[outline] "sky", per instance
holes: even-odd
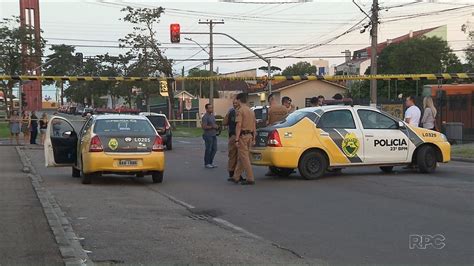
[[[209,25],[198,24],[199,20],[214,19],[224,19],[224,24],[214,26],[214,31],[226,33],[246,44],[264,56],[274,56],[281,57],[272,59],[272,65],[282,68],[302,60],[310,61],[320,58],[329,60],[330,65],[343,63],[344,59],[342,52],[347,49],[353,51],[370,45],[369,30],[362,34],[358,29],[327,44],[329,39],[339,35],[363,19],[366,24],[368,19],[351,0],[327,1],[315,0],[303,3],[284,3],[292,0],[271,1],[265,0],[249,3],[230,3],[216,0],[200,1],[176,1],[74,0],[62,1],[40,0],[41,27],[44,32],[42,36],[47,40],[46,55],[51,44],[63,44],[75,45],[77,52],[82,52],[86,56],[109,53],[113,56],[127,51],[118,48],[118,39],[123,37],[132,30],[131,25],[119,19],[125,14],[119,10],[128,5],[135,7],[165,7],[165,12],[157,25],[158,37],[166,56],[175,60],[174,70],[180,73],[183,66],[186,72],[193,67],[208,68],[204,63],[208,59],[208,55],[201,47],[185,38],[191,38],[207,50],[209,42],[209,35],[181,35],[181,44],[170,44],[169,27],[170,23],[180,23],[182,32],[209,32]],[[461,25],[468,24],[474,31],[474,0],[437,0],[415,1],[379,0],[381,22],[378,33],[380,42],[414,31],[447,24],[449,45],[464,60],[464,54],[461,50],[468,45],[467,35],[461,31]],[[251,58],[252,54],[223,36],[214,36],[215,70],[224,73],[259,67],[266,65],[261,59]],[[19,13],[19,1],[0,0],[0,14],[3,19]],[[371,1],[363,0],[355,0],[366,13],[370,13]],[[431,12],[459,7],[460,9],[431,14]],[[399,19],[406,15],[415,15],[410,19]],[[302,58],[283,58],[285,55]],[[246,2],[251,0],[240,0]]]

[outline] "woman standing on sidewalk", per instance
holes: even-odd
[[[30,133],[31,131],[30,138],[30,144],[36,144],[36,140],[38,132],[38,118],[36,115],[35,111],[33,111],[31,112],[30,121]]]
[[[432,130],[436,130],[436,126],[435,125],[436,121],[436,117],[437,111],[434,105],[432,97],[426,96],[428,97],[424,97],[423,102],[423,106],[424,110],[423,115],[421,121],[423,128]]]
[[[30,126],[31,120],[28,111],[24,110],[26,111],[23,111],[22,116],[21,130],[23,134],[24,140],[24,144],[27,144],[30,140]]]
[[[46,131],[48,123],[48,118],[46,113],[43,113],[41,118],[39,122],[40,135],[41,145],[44,145],[44,141],[46,136]]]
[[[11,115],[9,120],[10,134],[10,143],[13,144],[13,138],[14,136],[16,140],[16,144],[19,145],[20,124],[20,122],[21,120],[18,114],[18,111],[14,110]]]

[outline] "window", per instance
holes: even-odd
[[[306,117],[310,119],[310,120],[314,122],[318,117],[317,113],[311,112],[299,111],[295,111],[289,115],[282,121],[277,124],[273,125],[279,128],[290,127],[294,125]]]
[[[353,117],[351,111],[347,110],[338,110],[336,111],[331,111],[324,113],[320,120],[319,119],[318,127],[321,128],[334,128],[355,129],[355,125]]]
[[[155,132],[148,120],[128,119],[100,119],[96,121],[94,128],[94,133],[123,133],[127,134],[132,133],[143,133],[154,134]]]
[[[358,110],[358,114],[362,123],[364,129],[397,129],[398,127],[398,122],[378,112],[373,111],[369,110]]]

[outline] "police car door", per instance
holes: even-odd
[[[352,164],[363,163],[364,148],[362,144],[362,131],[356,125],[352,108],[338,110],[328,111],[323,114],[319,120],[317,127],[322,130],[321,135],[322,143],[329,154],[331,161],[331,166],[338,165],[348,165]]]
[[[373,110],[363,109],[358,109],[357,113],[363,128],[364,142],[365,152],[364,157],[366,163],[393,163],[406,162],[408,158],[409,144],[409,139],[399,126],[399,122],[384,114]]]

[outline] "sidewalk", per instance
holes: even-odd
[[[43,211],[29,178],[22,170],[23,166],[17,153],[14,146],[0,146],[0,236],[0,265],[21,265],[25,264],[46,265],[64,265],[58,248]]]

